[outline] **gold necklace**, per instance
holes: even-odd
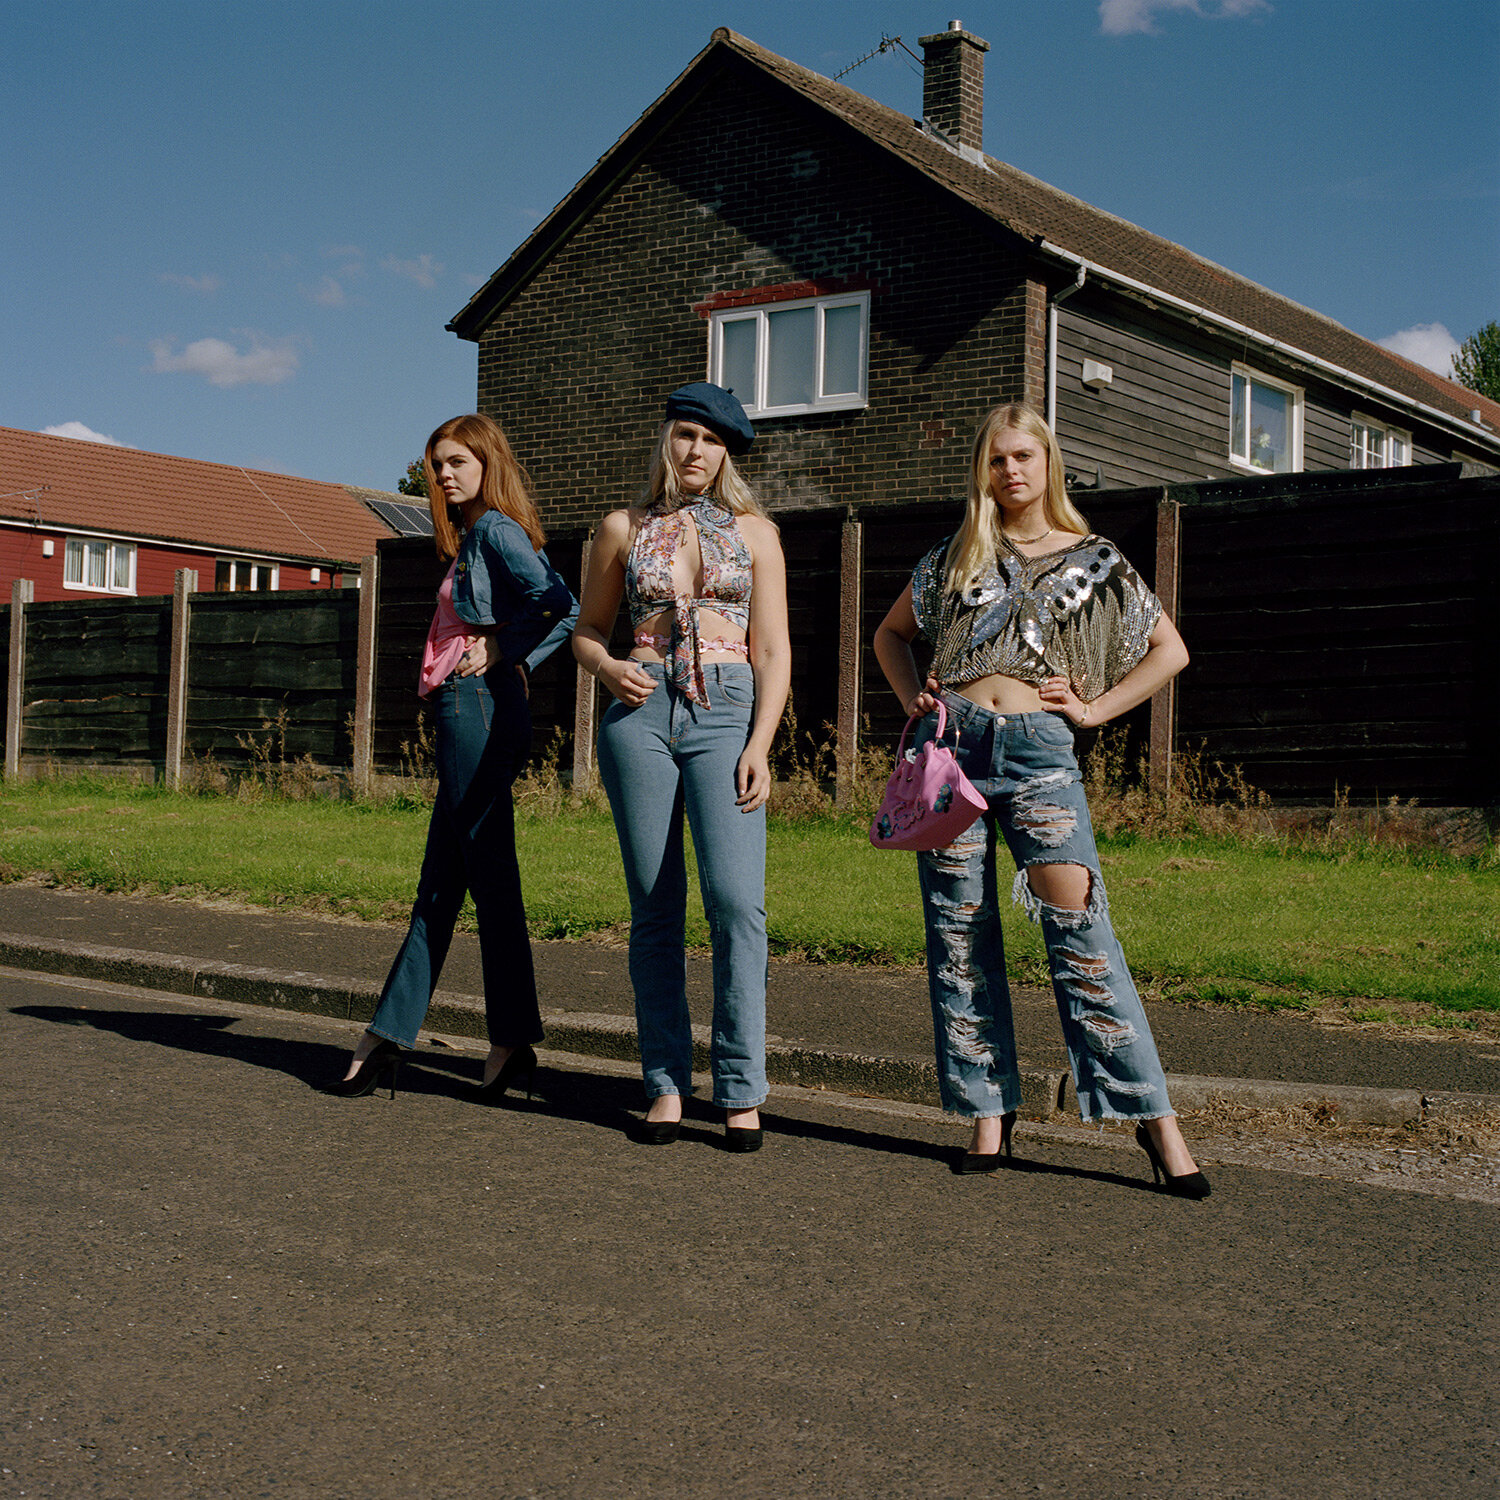
[[[1002,529],[1002,535],[1012,546],[1033,545],[1043,541],[1055,531],[1055,526],[1033,538],[1016,538],[1007,533]]]

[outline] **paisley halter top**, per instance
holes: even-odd
[[[652,644],[663,650],[668,678],[694,703],[710,707],[700,658],[704,649],[746,650],[740,642],[703,641],[700,634],[700,611],[707,607],[748,632],[753,565],[750,550],[731,510],[715,497],[706,496],[665,515],[647,515],[632,543],[626,566],[625,590],[633,631],[665,611],[673,611],[670,637],[637,637],[637,644]],[[702,560],[702,593],[696,597],[674,591],[673,562],[682,545],[689,517],[696,527]]]

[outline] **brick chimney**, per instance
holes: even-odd
[[[952,20],[946,32],[919,38],[924,54],[923,120],[959,146],[982,152],[983,77],[984,55],[989,49],[988,42],[963,30],[960,20]]]

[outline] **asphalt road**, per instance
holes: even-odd
[[[336,1071],[356,1029],[348,1024],[41,976],[0,977],[0,1093],[7,1139],[1,1493],[34,1496],[942,1497],[1491,1497],[1500,1463],[1494,1206],[1220,1163],[1205,1204],[1154,1193],[1143,1156],[1114,1139],[1023,1128],[1023,1166],[985,1178],[953,1178],[945,1163],[963,1135],[925,1110],[777,1094],[760,1155],[727,1155],[708,1116],[667,1149],[633,1145],[621,1129],[640,1092],[632,1068],[553,1059],[537,1102],[489,1110],[464,1097],[480,1053],[425,1047],[396,1100],[337,1101],[309,1086]]]

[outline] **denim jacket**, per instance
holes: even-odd
[[[534,551],[525,530],[515,521],[496,510],[486,510],[466,532],[457,554],[452,597],[454,612],[467,624],[485,628],[505,664],[523,663],[528,675],[567,639],[576,621],[579,606],[565,582],[548,561],[545,552]]]

